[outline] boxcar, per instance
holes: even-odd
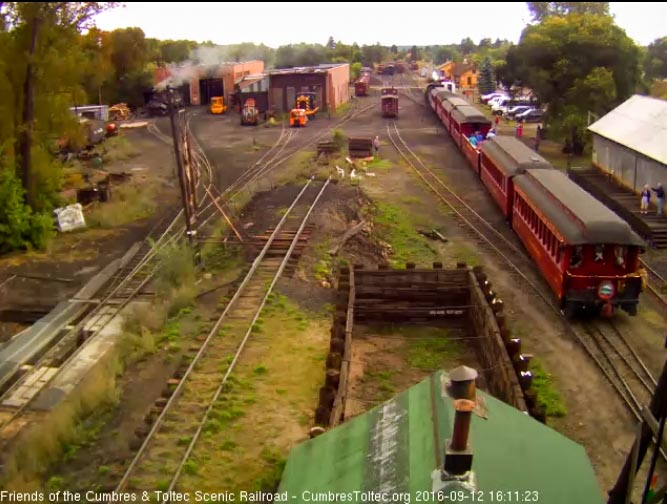
[[[381,91],[381,109],[383,117],[391,117],[393,118],[398,117],[398,90],[392,87],[393,88],[383,88]]]
[[[642,287],[642,280],[638,261],[645,244],[629,225],[561,172],[557,170],[535,169],[512,178],[515,192],[512,209],[512,226],[561,303],[561,307],[567,316],[571,317],[582,310],[596,314],[601,311],[608,316],[618,307],[636,316],[638,300]]]
[[[451,112],[450,128],[449,131],[457,146],[462,150],[462,145],[461,136],[469,137],[479,131],[485,138],[487,133],[490,129],[492,124],[490,120],[473,106],[469,105],[464,105],[455,107]]]
[[[477,170],[481,180],[501,210],[505,218],[509,221],[511,215],[512,203],[514,196],[512,178],[529,170],[536,169],[553,169],[551,165],[542,157],[520,141],[513,137],[507,136],[497,136],[483,141],[479,149],[478,164],[472,168]]]

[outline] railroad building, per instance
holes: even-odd
[[[295,107],[296,100],[298,93],[314,93],[315,103],[322,111],[334,112],[343,104],[349,101],[349,64],[324,64],[316,66],[273,70],[269,72],[270,79],[269,86],[269,103],[271,108],[277,112],[287,112]]]
[[[593,135],[592,164],[607,173],[638,194],[646,183],[655,188],[659,181],[663,187],[667,186],[667,144],[664,139],[667,134],[667,101],[646,96],[634,95],[587,128]]]
[[[245,77],[252,75],[261,74],[264,70],[264,61],[247,61],[245,62],[227,62],[211,65],[185,65],[166,68],[157,68],[155,75],[155,82],[156,86],[168,84],[179,90],[186,105],[208,105],[212,96],[223,96],[226,103],[232,103],[232,99],[235,94],[235,84],[239,82]]]
[[[551,504],[587,503],[598,504],[604,502],[591,464],[583,447],[518,410],[479,390],[475,392],[475,400],[458,399],[453,383],[456,369],[449,374],[438,372],[389,401],[293,448],[288,459],[278,492],[298,497],[298,502],[344,499],[349,502],[547,502]],[[433,492],[439,491],[451,496],[440,501]],[[385,492],[389,494],[386,501],[376,496]]]

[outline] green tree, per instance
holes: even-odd
[[[410,55],[411,60],[417,61],[421,59],[421,56],[420,51],[417,46],[413,45],[411,49],[410,50]]]
[[[609,15],[609,2],[527,2],[530,13],[534,21],[540,22],[549,16],[563,16],[569,14],[588,14]]]
[[[584,14],[570,14],[566,16],[548,16],[540,24],[527,27],[523,32],[519,44],[508,52],[507,74],[531,88],[542,102],[548,104],[548,122],[568,129],[574,143],[582,143],[581,127],[576,126],[585,124],[588,110],[602,115],[635,92],[640,81],[639,62],[639,50],[632,40],[608,16]]]
[[[667,37],[662,37],[653,41],[647,48],[644,64],[644,69],[647,79],[651,80],[657,78],[667,78]]]
[[[465,37],[467,38],[463,39],[459,45],[459,49],[461,53],[465,56],[470,54],[475,50],[476,46],[474,42],[470,37]]]
[[[493,69],[490,61],[487,57],[484,61],[481,67],[478,83],[478,87],[480,94],[484,95],[493,92],[496,87],[494,80]]]
[[[350,76],[351,80],[356,80],[360,75],[362,67],[362,65],[360,62],[356,62],[351,64],[350,69]]]

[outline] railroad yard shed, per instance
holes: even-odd
[[[410,499],[392,500],[398,502],[436,501],[431,498],[424,499],[424,494],[442,488],[441,469],[446,462],[444,443],[453,437],[455,414],[448,376],[444,371],[439,371],[387,402],[335,428],[293,448],[288,459],[278,492],[286,492],[292,502],[314,501],[313,493],[387,492],[391,494],[410,493]],[[583,447],[528,416],[485,393],[478,390],[475,408],[472,412],[466,454],[471,457],[474,486],[486,502],[491,500],[490,492],[501,492],[504,498],[520,496],[524,503],[530,498],[551,504],[603,503],[603,496],[597,485],[592,466]],[[446,483],[445,492],[462,489],[451,482]]]
[[[235,91],[235,84],[246,76],[260,74],[264,71],[264,61],[247,61],[243,62],[224,62],[212,65],[191,65],[175,66],[167,68],[157,68],[155,75],[155,85],[168,84],[180,90],[186,104],[195,105],[208,105],[212,96],[224,96],[226,103],[230,103]]]
[[[640,95],[634,95],[623,103],[594,123],[588,128],[593,134],[592,164],[612,175],[633,191],[639,192],[646,183],[654,187],[659,182],[667,186],[667,145],[664,140],[667,130],[667,101]]]
[[[323,64],[316,66],[292,68],[273,70],[269,72],[270,76],[269,103],[270,107],[279,112],[286,112],[294,108],[297,94],[301,92],[314,92],[316,97],[316,104],[324,111],[335,112],[341,105],[349,101],[349,64]]]

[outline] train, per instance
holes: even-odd
[[[381,111],[383,117],[396,118],[398,117],[398,90],[393,87],[386,87],[381,89]]]
[[[362,68],[360,76],[355,83],[355,96],[367,96],[370,88],[371,70],[368,68]]]
[[[638,256],[645,251],[646,244],[628,224],[545,159],[515,137],[498,135],[486,138],[492,124],[486,116],[462,97],[444,90],[435,83],[427,87],[425,99],[466,159],[470,168],[485,187],[510,227],[518,237],[559,302],[562,313],[570,319],[583,314],[610,317],[618,308],[635,317],[643,285],[643,273]],[[487,139],[475,143],[469,138],[478,133]]]

